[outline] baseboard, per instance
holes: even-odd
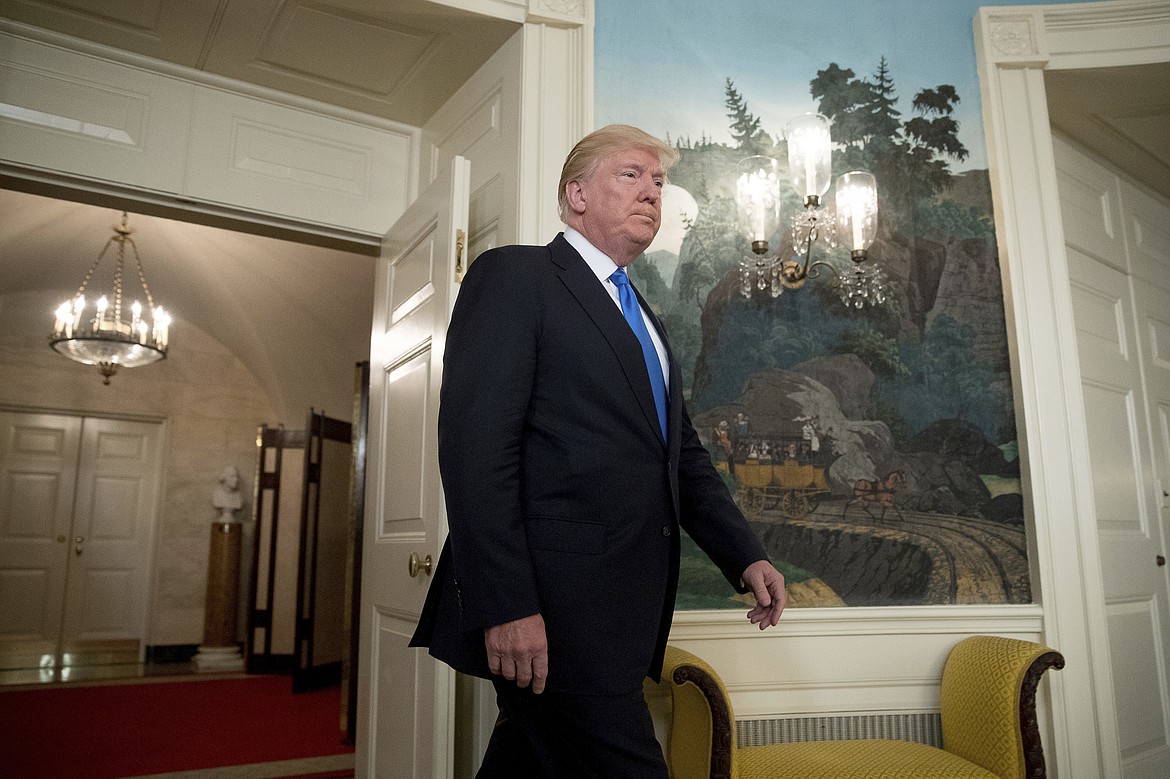
[[[150,645],[145,648],[145,662],[149,664],[163,664],[191,662],[198,650],[198,644],[178,644],[174,645]]]

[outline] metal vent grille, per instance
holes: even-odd
[[[738,746],[764,745],[772,743],[854,739],[891,739],[917,742],[941,748],[942,744],[941,718],[939,713],[844,715],[764,720],[742,720],[736,722]]]

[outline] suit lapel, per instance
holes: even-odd
[[[658,418],[641,345],[612,299],[587,264],[561,234],[548,245],[553,260],[562,269],[559,277],[601,332],[615,353],[624,374],[649,424],[661,441]]]

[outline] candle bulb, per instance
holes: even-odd
[[[74,331],[80,328],[81,319],[85,303],[85,299],[83,295],[78,295],[75,299],[73,305],[74,313],[72,325],[69,329],[69,335],[71,336]]]
[[[54,335],[61,335],[72,322],[72,312],[70,304],[64,301],[56,310],[55,314]]]
[[[154,338],[157,347],[163,349],[167,349],[168,333],[168,329],[170,317],[162,307],[157,307],[154,312],[155,332]]]
[[[108,301],[107,297],[103,295],[98,300],[96,304],[96,309],[97,313],[96,317],[94,331],[101,331],[104,327],[105,313],[108,307]]]

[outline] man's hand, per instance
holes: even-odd
[[[531,684],[533,693],[540,694],[544,689],[548,671],[548,657],[547,640],[543,618],[539,613],[516,620],[490,627],[485,630],[485,641],[489,670],[494,674],[499,675],[523,688]]]
[[[776,625],[786,604],[786,594],[784,577],[766,560],[760,560],[750,565],[742,574],[741,579],[754,595],[758,604],[748,612],[748,619],[754,624],[758,624],[761,630]]]

